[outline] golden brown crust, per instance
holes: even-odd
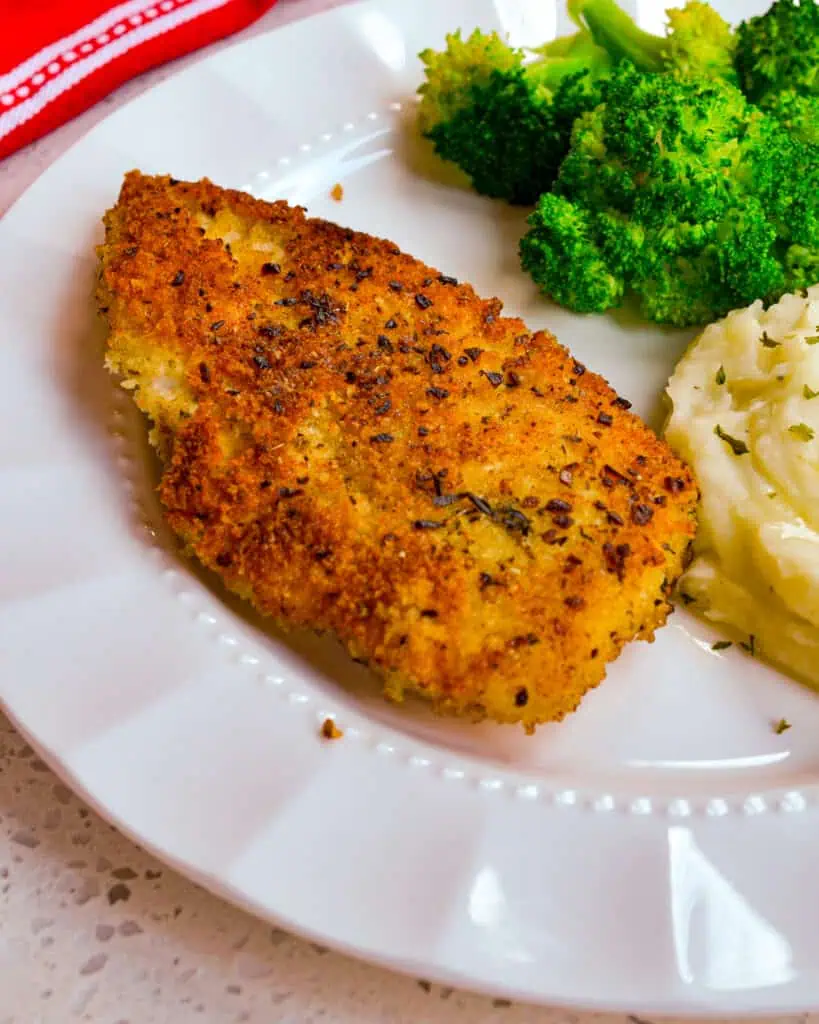
[[[283,623],[331,630],[385,677],[389,697],[411,689],[428,696],[441,711],[533,724],[561,718],[604,676],[606,665],[632,637],[650,638],[669,612],[668,596],[693,534],[696,488],[689,471],[623,404],[602,378],[586,370],[548,333],[530,334],[519,319],[500,317],[501,302],[484,299],[383,241],[305,216],[302,210],[202,183],[190,184],[131,172],[107,221],[98,296],[111,324],[108,361],[155,423],[154,439],[168,458],[160,489],[169,521],[199,559],[263,611]]]

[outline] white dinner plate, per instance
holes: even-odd
[[[539,298],[515,260],[525,212],[477,198],[415,138],[410,127],[421,69],[416,53],[455,27],[500,27],[517,43],[542,41],[571,27],[551,0],[377,0],[343,8],[224,50],[169,80],[108,118],[46,172],[0,223],[0,696],[13,719],[71,784],[129,835],[217,893],[302,934],[403,971],[518,999],[643,1012],[718,1013],[793,1011],[819,1007],[819,698],[741,651],[713,652],[713,631],[680,609],[653,645],[632,644],[576,715],[529,738],[515,728],[435,720],[422,705],[387,706],[374,681],[329,641],[301,638],[289,643],[175,551],[152,493],[157,470],[148,455],[145,424],[101,367],[101,331],[91,301],[100,219],[129,167],[215,182],[307,204],[310,211],[395,240],[407,251],[501,299],[534,328],[548,325],[657,427],[663,385],[690,336],[607,317],[574,317]],[[332,714],[346,735],[336,743],[320,739],[319,724]],[[729,18],[756,12],[756,2],[716,3]],[[659,28],[661,4],[640,3],[644,26]],[[771,724],[783,717],[794,727],[778,736]],[[336,181],[345,187],[341,204],[328,196]]]

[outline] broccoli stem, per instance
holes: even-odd
[[[616,60],[628,59],[642,72],[661,72],[667,67],[664,52],[667,42],[663,37],[659,37],[640,29],[629,15],[622,10],[614,0],[568,0],[569,14],[578,25],[587,28],[596,44],[602,47]]]
[[[539,59],[526,66],[526,71],[540,85],[554,90],[567,76],[588,71],[594,79],[605,74],[610,70],[613,61],[607,51],[597,44],[587,30],[582,29],[573,35],[556,39],[536,49]]]

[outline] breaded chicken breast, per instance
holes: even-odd
[[[152,437],[165,463],[159,492],[170,523],[190,551],[230,587],[280,624],[334,631],[354,657],[370,662],[393,701],[412,691],[429,699],[437,711],[534,727],[572,712],[629,639],[650,639],[670,611],[669,597],[693,535],[697,491],[690,472],[600,377],[583,367],[549,333],[529,333],[521,320],[501,317],[501,304],[404,254],[392,243],[312,218],[283,202],[269,204],[207,182],[189,183],[129,173],[116,206],[105,215],[106,239],[100,249],[99,304],[111,327],[106,361],[153,423]]]

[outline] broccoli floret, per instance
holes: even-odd
[[[819,145],[819,96],[803,95],[795,89],[788,88],[776,93],[767,94],[758,104],[761,108],[779,120],[792,136],[804,142],[815,146]]]
[[[788,90],[807,96],[819,96],[819,5],[813,0],[803,0],[798,4],[792,0],[775,0],[766,14],[749,19],[741,24],[737,32],[736,66],[740,77],[740,85],[747,97],[754,103],[760,103],[767,97]]]
[[[420,56],[426,67],[426,80],[420,88],[419,123],[423,134],[433,142],[437,154],[464,169],[477,192],[516,203],[531,203],[551,185],[568,148],[574,117],[600,103],[599,79],[608,72],[610,60],[585,31],[539,48],[533,61],[526,62],[524,51],[511,48],[494,33],[485,34],[477,30],[464,41],[458,32],[448,36],[444,52],[425,51]]]
[[[521,262],[544,292],[578,312],[601,312],[618,304],[626,293],[634,293],[649,320],[681,326],[707,322],[760,298],[773,299],[808,282],[819,261],[819,156],[815,149],[795,142],[776,121],[748,103],[738,89],[722,80],[638,72],[628,61],[620,64],[605,87],[605,102],[576,121],[569,152],[549,196],[544,196],[529,220],[530,229],[521,242]]]
[[[734,64],[735,36],[729,24],[707,3],[691,0],[681,9],[671,8],[666,13],[669,23],[666,36],[660,37],[640,29],[631,17],[613,0],[568,0],[569,12],[575,22],[589,30],[595,42],[606,50],[614,60],[629,60],[638,70],[657,72],[669,71],[685,74],[698,74],[737,82]]]
[[[776,0],[766,14],[743,22],[738,29],[736,63],[741,87],[748,98],[779,119],[795,138],[814,145],[819,144],[819,5],[813,0],[804,0],[799,6],[791,0]]]
[[[611,264],[600,234],[598,219],[585,209],[562,196],[546,193],[540,199],[530,222],[536,226],[521,242],[521,264],[540,287],[547,291],[556,302],[580,313],[600,312],[619,304],[623,295],[624,280]]]

